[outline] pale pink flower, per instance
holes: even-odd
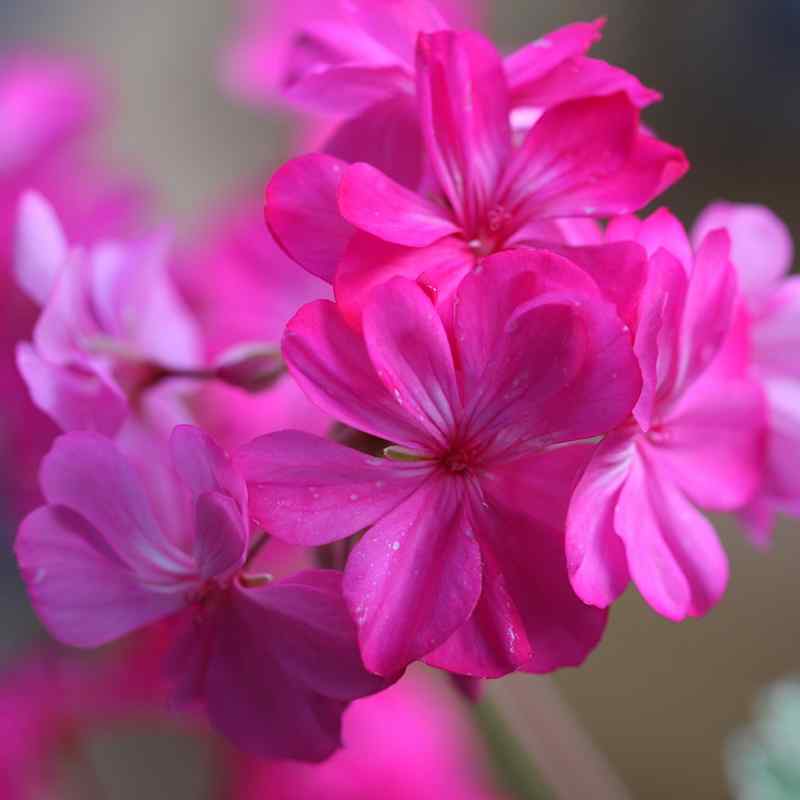
[[[750,363],[750,375],[763,387],[768,407],[768,424],[766,468],[758,494],[744,511],[742,517],[755,542],[763,545],[769,540],[776,510],[797,515],[800,511],[800,472],[797,468],[797,455],[800,450],[800,279],[788,275],[794,255],[791,235],[783,222],[764,206],[718,202],[705,209],[696,222],[691,236],[697,241],[713,228],[726,228],[732,240],[731,259],[738,273],[743,299],[736,328],[727,349],[735,352],[744,348]]]
[[[486,753],[477,739],[473,723],[456,697],[423,676],[410,675],[386,691],[352,705],[345,714],[343,722],[344,748],[323,765],[314,766],[285,762],[242,762],[238,770],[240,779],[233,793],[235,800],[351,800],[437,800],[444,797],[462,800],[489,800],[500,797],[490,786]]]
[[[647,602],[662,615],[675,620],[706,613],[722,595],[728,578],[728,562],[711,524],[695,507],[730,511],[747,502],[757,487],[762,465],[764,410],[759,386],[747,377],[747,356],[714,362],[732,326],[738,295],[736,275],[729,259],[729,240],[725,231],[711,231],[693,254],[683,227],[663,209],[643,222],[632,217],[616,219],[609,227],[608,239],[637,239],[650,254],[648,274],[638,305],[634,346],[645,383],[631,419],[601,440],[578,485],[570,505],[567,528],[567,558],[572,585],[583,600],[603,608],[613,603],[632,579]]]
[[[485,255],[534,239],[568,240],[560,221],[575,217],[604,217],[637,209],[677,180],[688,168],[683,153],[640,130],[638,109],[624,93],[567,101],[545,111],[518,148],[513,144],[510,123],[510,89],[499,54],[490,43],[475,33],[441,32],[420,35],[417,50],[417,93],[426,149],[435,178],[427,189],[416,194],[364,162],[350,165],[329,155],[315,154],[292,160],[277,171],[267,188],[266,217],[273,234],[289,255],[309,271],[334,284],[337,300],[349,315],[356,316],[373,287],[397,275],[418,279],[442,298],[449,297],[463,276]]]
[[[322,760],[339,746],[340,715],[349,701],[383,688],[386,683],[364,671],[358,652],[355,630],[340,595],[341,574],[329,571],[307,571],[274,583],[269,576],[245,573],[251,547],[256,544],[249,527],[247,488],[225,453],[196,427],[176,427],[171,439],[173,472],[162,470],[160,498],[149,497],[139,473],[110,440],[92,432],[74,432],[60,437],[42,464],[41,485],[47,504],[30,514],[21,524],[15,549],[34,606],[47,629],[62,642],[81,647],[96,647],[183,610],[186,626],[175,642],[171,657],[176,703],[203,701],[213,724],[241,748],[263,756]]]
[[[262,436],[239,452],[240,467],[249,484],[252,515],[278,538],[319,546],[367,529],[352,551],[345,570],[344,594],[357,624],[365,665],[378,674],[390,675],[417,658],[464,675],[497,676],[518,668],[538,673],[581,662],[601,637],[605,615],[580,603],[568,586],[563,551],[563,522],[572,482],[591,449],[554,446],[606,432],[625,418],[639,395],[641,382],[626,328],[588,275],[557,254],[520,250],[490,257],[460,285],[454,304],[453,327],[449,334],[428,295],[415,283],[399,277],[377,289],[365,308],[363,335],[348,326],[336,305],[322,300],[304,307],[287,327],[283,354],[293,375],[315,404],[348,426],[387,441],[389,458],[374,458],[330,441],[291,431]]]

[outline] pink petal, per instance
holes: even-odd
[[[700,375],[716,357],[730,331],[734,318],[738,289],[736,272],[729,259],[730,241],[726,232],[719,230],[713,232],[706,237],[697,252],[694,269],[690,278],[682,322],[678,371],[674,393],[686,387]]]
[[[396,443],[418,448],[429,441],[429,436],[387,390],[375,372],[362,337],[345,323],[334,304],[326,300],[305,305],[288,324],[284,338],[283,353],[291,374],[309,398],[327,414],[352,427]]]
[[[566,529],[566,557],[572,587],[583,601],[602,608],[610,606],[624,591],[630,580],[623,543],[616,532],[614,518],[615,510],[635,453],[632,432],[621,429],[606,436],[597,448],[577,486],[570,503]]]
[[[456,237],[446,237],[425,248],[411,248],[389,243],[365,233],[355,234],[339,265],[335,281],[335,291],[337,302],[343,315],[354,324],[360,324],[362,313],[376,287],[395,277],[405,277],[417,280],[441,303],[451,296],[461,279],[475,265],[475,256],[463,239]]]
[[[362,655],[368,670],[383,675],[393,675],[411,662],[424,656],[441,644],[470,616],[479,598],[481,583],[481,555],[465,506],[464,490],[459,480],[432,476],[411,497],[367,531],[351,553],[345,573],[343,588],[345,598],[358,627]]]
[[[764,481],[768,492],[784,503],[796,504],[800,498],[800,474],[797,468],[797,454],[800,443],[800,383],[793,377],[789,379],[771,378],[762,383],[768,402],[769,428],[767,442],[767,463]]]
[[[14,272],[17,284],[38,306],[45,306],[55,283],[57,274],[67,257],[68,243],[55,211],[45,198],[34,192],[28,192],[22,196],[19,207],[14,246]]]
[[[209,491],[199,495],[196,502],[196,529],[194,553],[200,576],[204,580],[215,578],[223,580],[229,577],[242,567],[246,556],[249,534],[242,517],[241,509],[230,495]]]
[[[591,452],[591,447],[572,447],[535,455],[493,472],[491,480],[483,481],[484,503],[476,513],[476,528],[484,557],[484,587],[478,607],[470,620],[426,661],[437,666],[472,675],[495,677],[517,669],[539,673],[582,663],[598,642],[605,627],[606,613],[581,603],[570,585],[565,564],[563,529],[567,506],[572,487]],[[508,536],[508,530],[518,531],[520,535]]]
[[[631,577],[644,598],[653,609],[667,618],[677,621],[689,616],[700,616],[708,612],[722,596],[728,579],[728,561],[710,522],[693,508],[668,476],[640,456],[632,461],[628,478],[619,499],[615,520],[616,531],[624,541]]]
[[[676,357],[680,343],[680,329],[687,291],[687,278],[682,264],[665,249],[659,249],[649,261],[646,284],[640,298],[634,348],[642,374],[643,382],[642,392],[634,409],[634,417],[643,430],[649,430],[657,405],[674,381],[677,364]]]
[[[141,479],[132,465],[119,451],[111,440],[97,434],[86,432],[74,432],[59,437],[41,463],[40,484],[43,495],[49,504],[65,506],[83,517],[127,566],[145,579],[167,585],[173,584],[192,572],[193,566],[187,555],[174,546],[157,526]]]
[[[97,531],[89,521],[71,509],[59,505],[41,507],[28,516],[21,525],[15,544],[15,552],[34,607],[51,634],[61,642],[80,647],[97,647],[173,613],[185,604],[184,595],[179,592],[152,592],[143,587],[138,577],[111,548],[106,537]]]
[[[330,155],[349,163],[361,161],[371,165],[402,185],[411,189],[419,188],[422,178],[425,154],[416,107],[411,97],[404,93],[374,104],[357,116],[349,117],[338,126],[324,144],[322,149]]]
[[[208,713],[213,724],[239,748],[265,758],[289,758],[310,761],[322,761],[341,745],[341,716],[350,699],[380,690],[386,683],[366,673],[359,661],[355,632],[338,591],[317,573],[306,573],[286,583],[269,584],[257,589],[234,588],[227,607],[220,616],[215,646],[208,664],[206,689]],[[302,663],[302,671],[295,670]]]
[[[562,27],[510,54],[505,60],[505,70],[516,105],[524,103],[531,90],[554,69],[577,56],[584,55],[595,42],[599,41],[605,20],[599,19],[591,23],[577,22]]]
[[[363,311],[364,336],[371,359],[379,377],[396,401],[434,441],[444,446],[452,436],[461,407],[450,346],[442,323],[430,299],[417,284],[402,278],[396,278],[373,292],[370,304]]]
[[[682,264],[687,275],[692,271],[694,259],[692,248],[684,228],[678,219],[665,208],[660,208],[643,220],[630,216],[617,217],[611,220],[606,231],[607,241],[635,241],[645,248],[651,258],[659,248],[665,249]]]
[[[283,165],[273,176],[266,190],[265,218],[275,239],[290,257],[310,272],[328,282],[332,282],[336,267],[353,232],[352,226],[340,216],[337,197],[340,180],[346,166],[344,162],[327,155],[312,154],[294,159]]]
[[[367,164],[359,163],[347,168],[342,177],[339,192],[339,206],[343,217],[356,227],[388,242],[415,247],[423,247],[459,230],[458,226],[447,219],[443,209],[438,208],[418,194],[405,188]]]
[[[712,376],[705,376],[691,387],[663,423],[663,433],[654,435],[654,448],[662,471],[684,491],[691,500],[703,508],[733,510],[749,502],[760,482],[764,466],[764,439],[766,428],[765,400],[760,386],[752,381],[717,380]]]
[[[179,425],[174,428],[170,437],[170,451],[173,465],[179,477],[195,497],[208,492],[215,492],[230,495],[237,504],[241,512],[247,512],[247,490],[244,479],[233,465],[227,453],[206,433],[197,427],[189,425]]]
[[[726,229],[731,237],[731,259],[737,270],[742,291],[750,299],[771,287],[789,271],[793,260],[794,250],[791,234],[784,222],[764,206],[718,202],[707,207],[698,218],[692,230],[692,239],[698,247],[710,231],[720,228]]]
[[[511,149],[508,93],[501,60],[493,45],[478,34],[466,32],[441,31],[433,34],[420,34],[417,47],[417,87],[423,131],[430,160],[440,186],[449,200],[457,220],[464,229],[472,232],[488,210],[494,191]]]
[[[428,466],[393,462],[373,457],[325,439],[296,431],[284,431],[260,437],[238,451],[236,465],[249,483],[251,513],[270,534],[286,541],[308,545],[318,545],[343,538],[371,525],[394,509],[417,489],[429,472]]]
[[[36,407],[49,416],[64,430],[94,430],[109,436],[117,433],[128,415],[128,403],[117,386],[108,382],[105,377],[101,374],[51,363],[42,358],[32,346],[23,342],[16,347],[16,364],[27,386]]]
[[[619,92],[625,93],[636,107],[643,108],[661,100],[661,94],[644,86],[635,76],[619,68],[600,60],[584,57],[574,57],[564,61],[539,79],[526,85],[515,86],[512,80],[512,102],[515,107],[549,108],[565,101],[587,97],[608,95]],[[517,54],[513,54],[506,61],[507,70],[509,62]]]
[[[771,292],[747,327],[748,338],[751,342],[753,364],[759,375],[768,378],[800,380],[800,278],[792,276],[783,280],[775,290]]]
[[[306,73],[299,79],[288,84],[284,91],[285,97],[295,105],[308,110],[332,114],[360,114],[371,106],[400,92],[409,93],[413,86],[412,76],[407,68],[394,64],[341,64],[316,68]]]

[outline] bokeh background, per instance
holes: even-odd
[[[747,546],[730,520],[719,519],[719,526],[733,564],[728,597],[707,619],[675,625],[654,616],[631,592],[616,606],[605,642],[582,670],[561,673],[555,681],[637,798],[725,798],[722,749],[726,737],[749,718],[757,690],[778,677],[800,672],[800,525],[783,522],[769,553],[758,554]],[[643,82],[664,92],[665,101],[647,112],[647,122],[666,139],[686,148],[694,167],[689,176],[663,199],[689,222],[705,204],[717,198],[768,204],[800,234],[800,2],[796,0],[696,0],[692,3],[633,0],[493,0],[491,26],[497,41],[510,48],[570,21],[608,16],[605,38],[592,52],[637,74]],[[161,194],[161,210],[184,226],[226,193],[244,183],[263,184],[287,148],[286,120],[237,105],[218,91],[215,64],[220,45],[232,30],[233,0],[0,0],[0,52],[19,43],[41,43],[94,59],[119,101],[108,143],[117,160],[151,179]],[[137,784],[137,793],[112,795],[197,800],[198,773],[177,750],[169,768],[155,775],[131,765],[131,759],[143,766],[162,749],[158,741],[107,745],[103,757],[124,783]],[[38,634],[7,554],[0,557],[0,660]],[[514,679],[511,691],[522,696],[534,678]]]

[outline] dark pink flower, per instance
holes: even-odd
[[[764,206],[718,202],[708,207],[697,220],[692,235],[696,242],[714,228],[725,228],[732,239],[731,259],[738,273],[743,299],[735,331],[726,349],[734,354],[744,349],[749,359],[751,377],[762,385],[768,408],[768,424],[766,469],[759,491],[742,516],[755,542],[763,545],[769,540],[776,510],[797,515],[800,511],[800,475],[797,468],[797,454],[800,450],[800,279],[788,276],[794,254],[791,236],[785,224]]]
[[[434,178],[417,194],[365,163],[349,165],[328,155],[309,155],[289,162],[276,173],[267,189],[266,218],[277,240],[295,260],[316,275],[334,283],[336,296],[346,313],[356,316],[372,289],[395,275],[418,279],[441,297],[449,297],[462,277],[484,256],[532,239],[567,240],[561,221],[576,217],[605,217],[638,209],[678,179],[688,168],[683,153],[640,130],[638,109],[624,93],[573,100],[551,107],[538,119],[519,147],[514,146],[510,124],[510,89],[498,52],[478,34],[447,32],[420,35],[417,50],[417,95],[425,145]]]
[[[653,609],[673,620],[705,614],[723,594],[728,575],[727,560],[712,526],[694,507],[731,511],[750,500],[761,475],[764,410],[759,386],[747,377],[747,356],[715,361],[732,325],[738,297],[736,275],[729,258],[729,240],[724,231],[713,231],[703,239],[694,256],[683,228],[671,215],[662,210],[643,222],[632,217],[616,219],[609,227],[608,239],[637,239],[650,253],[648,273],[638,306],[634,347],[642,370],[643,390],[630,420],[601,440],[572,497],[567,523],[567,559],[573,587],[584,601],[604,608],[618,598],[631,579]]]
[[[327,571],[309,571],[278,581],[244,571],[256,540],[250,533],[247,488],[225,453],[198,428],[176,427],[171,439],[172,467],[159,472],[158,495],[149,494],[139,473],[110,440],[95,433],[75,432],[60,437],[42,464],[41,485],[47,504],[30,514],[21,524],[15,549],[34,606],[48,630],[63,643],[93,648],[181,611],[186,626],[174,645],[171,659],[177,702],[203,701],[213,724],[242,748],[262,756],[322,760],[339,747],[340,715],[350,701],[383,688],[386,684],[363,669],[356,644],[356,632],[341,598],[341,575]]]
[[[497,676],[518,668],[538,672],[581,662],[601,637],[605,615],[580,603],[567,583],[563,550],[563,521],[572,481],[584,463],[589,448],[556,446],[605,432],[625,418],[638,397],[641,382],[626,328],[588,275],[557,254],[523,250],[491,256],[461,284],[455,298],[452,329],[448,331],[427,294],[414,282],[398,278],[377,289],[364,311],[363,336],[347,325],[336,305],[322,300],[304,307],[287,327],[283,353],[293,375],[314,402],[337,420],[390,444],[386,458],[374,458],[335,443],[297,432],[283,432],[259,438],[239,452],[240,466],[251,491],[251,514],[278,537],[312,546],[334,541],[367,529],[348,559],[343,591],[357,624],[365,665],[378,674],[390,675],[417,658],[464,675]]]

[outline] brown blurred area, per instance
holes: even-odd
[[[675,625],[657,617],[631,592],[614,609],[606,640],[584,668],[560,674],[556,682],[638,799],[727,798],[720,755],[726,735],[750,717],[750,706],[759,687],[783,675],[800,671],[799,525],[783,523],[768,554],[752,551],[729,520],[718,521],[731,558],[732,574],[727,598],[708,618]],[[693,3],[632,0],[563,0],[557,4],[528,0],[494,0],[492,24],[497,40],[510,47],[572,20],[609,16],[605,38],[594,53],[636,73],[645,83],[664,92],[665,102],[647,112],[647,121],[666,139],[686,148],[694,171],[663,199],[689,221],[708,202],[720,197],[768,204],[789,223],[796,237],[800,229],[800,169],[797,148],[800,137],[800,3],[792,0],[697,0]],[[0,49],[21,42],[44,42],[96,58],[120,97],[110,143],[118,159],[151,178],[163,195],[163,212],[186,222],[244,181],[261,185],[285,151],[285,127],[280,118],[238,106],[220,94],[215,82],[215,54],[231,24],[227,0],[163,0],[141,3],[119,0],[0,0]],[[196,797],[172,787],[171,800]],[[525,692],[525,681],[514,680],[514,691]]]

